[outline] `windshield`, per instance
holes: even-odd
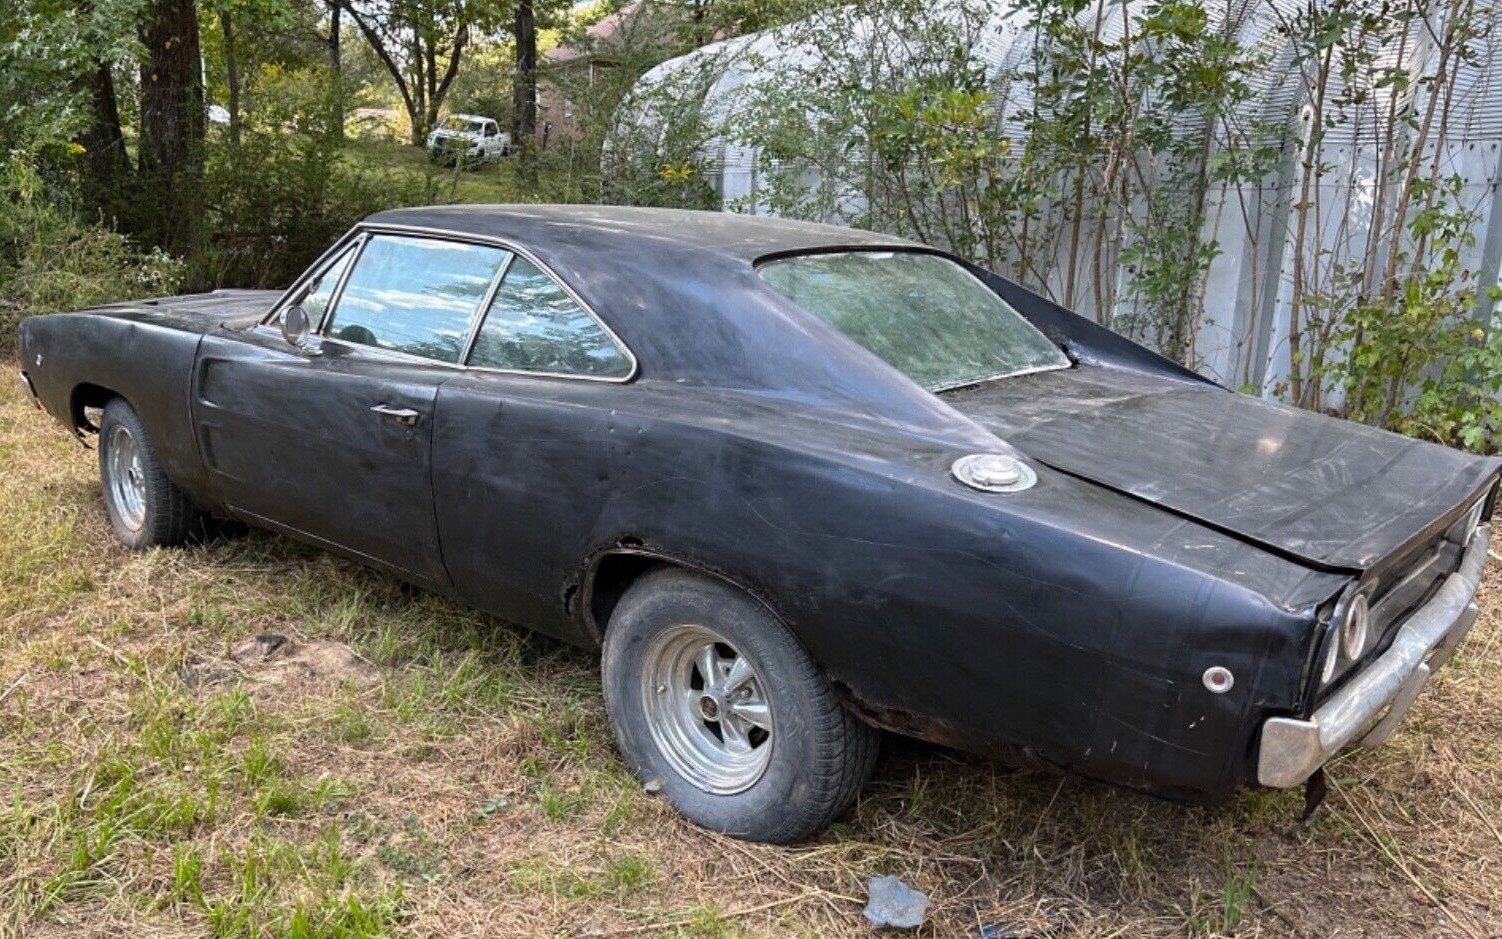
[[[860,251],[797,256],[769,262],[759,268],[760,275],[773,288],[931,391],[937,391],[1020,373],[1069,367],[1070,362],[1063,352],[986,285],[949,258],[925,253]]]
[[[481,126],[481,122],[455,117],[450,117],[445,120],[441,126],[443,130],[455,132],[472,133],[478,133]]]

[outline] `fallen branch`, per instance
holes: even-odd
[[[26,673],[22,673],[3,693],[0,693],[0,703],[3,703],[16,688],[23,684],[27,677]]]

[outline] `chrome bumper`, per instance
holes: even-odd
[[[1320,706],[1309,719],[1269,718],[1262,727],[1258,763],[1258,782],[1266,787],[1291,788],[1303,782],[1337,753],[1358,738],[1362,746],[1373,747],[1385,741],[1431,676],[1454,652],[1475,622],[1479,612],[1474,600],[1486,562],[1490,538],[1490,524],[1482,524],[1477,528],[1465,550],[1459,569],[1444,582],[1436,594],[1403,623],[1388,650],[1365,668]]]

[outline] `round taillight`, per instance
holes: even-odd
[[[1341,644],[1346,658],[1355,661],[1364,652],[1368,638],[1369,624],[1369,605],[1365,594],[1358,594],[1351,602],[1341,629]]]

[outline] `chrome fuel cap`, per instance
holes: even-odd
[[[1036,473],[1021,460],[1007,454],[972,454],[960,458],[952,464],[951,472],[961,483],[980,491],[999,493],[1011,493],[1023,491],[1032,487],[1036,482]]]

